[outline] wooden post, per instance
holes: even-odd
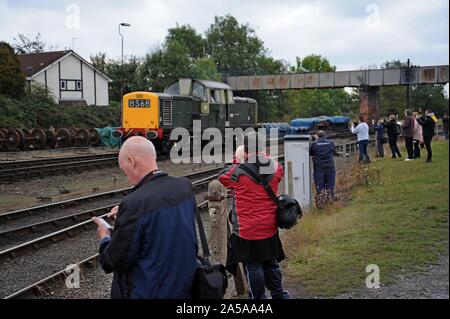
[[[214,260],[223,264],[226,264],[228,238],[232,231],[232,227],[228,220],[228,216],[232,207],[231,203],[232,199],[227,197],[227,191],[219,181],[215,180],[208,184],[208,204],[210,219],[210,229],[208,239],[211,255]],[[247,293],[247,282],[244,270],[242,264],[240,263],[237,269],[237,274],[234,279],[237,295],[240,296]]]
[[[210,221],[209,241],[208,239],[211,254],[214,260],[225,265],[227,254],[227,226],[228,208],[226,195],[224,186],[217,180],[215,180],[208,184],[208,202]]]

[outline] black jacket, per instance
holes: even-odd
[[[434,136],[435,132],[435,123],[433,119],[429,116],[423,116],[419,118],[418,117],[417,121],[422,127],[422,135],[427,137],[431,137]]]
[[[397,137],[399,134],[397,130],[397,128],[398,124],[397,124],[396,120],[392,120],[387,123],[384,124],[387,130],[387,134],[390,139]]]
[[[161,172],[148,174],[121,202],[113,234],[110,239],[104,237],[100,246],[100,262],[103,268],[107,273],[114,272],[114,276],[111,291],[111,298],[150,298],[154,299],[177,298],[189,298],[193,279],[197,268],[196,258],[197,254],[197,246],[195,224],[196,203],[191,182],[185,178],[175,178]]]
[[[314,166],[316,168],[334,168],[334,163],[335,147],[334,143],[328,140],[328,139],[324,137],[318,139],[310,145],[310,156],[313,156]]]

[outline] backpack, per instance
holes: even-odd
[[[268,178],[264,178],[259,174],[255,170],[251,169],[247,163],[242,163],[238,167],[243,173],[251,178],[255,181],[263,186],[265,190],[277,206],[277,224],[279,228],[284,229],[289,229],[296,225],[298,221],[302,216],[302,211],[298,201],[292,198],[286,194],[281,195],[277,197],[270,186],[269,182],[273,175],[269,176]]]
[[[400,125],[396,123],[395,126],[396,124],[396,130],[395,131],[396,135],[400,135],[401,133],[401,126]]]

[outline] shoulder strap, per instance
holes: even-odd
[[[203,255],[203,257],[208,258],[210,255],[210,253],[207,241],[205,232],[200,214],[200,212],[197,206],[196,207],[196,221],[197,219],[198,228],[201,244]]]
[[[269,180],[267,179],[262,178],[262,176],[250,168],[244,163],[238,166],[240,169],[249,175],[256,181],[263,186],[266,191],[271,198],[278,207],[281,207],[281,204],[278,198],[273,191],[269,184],[269,182],[273,175],[270,176]]]

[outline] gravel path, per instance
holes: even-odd
[[[35,251],[27,253],[9,261],[0,261],[0,268],[2,270],[0,278],[0,298],[8,295],[43,278],[63,269],[69,264],[78,262],[97,253],[98,251],[98,240],[95,233],[95,226],[90,224],[89,229],[75,234],[73,238],[68,238]],[[54,287],[50,291],[48,295],[43,296],[43,298],[68,298],[72,299],[81,298],[109,298],[110,289],[112,280],[112,274],[105,274],[99,265],[96,267],[86,269],[81,277],[80,285],[80,289],[69,289],[64,286]],[[209,233],[209,214],[206,212],[202,214],[202,218],[205,225],[205,231]],[[198,203],[202,202],[206,192],[196,195]]]
[[[379,289],[366,289],[352,293],[339,295],[335,298],[342,299],[351,299],[355,298],[362,299],[449,299],[449,255],[444,255],[439,258],[437,263],[433,265],[429,265],[424,271],[414,274],[411,273],[399,275],[395,283],[391,285],[384,285],[381,281]]]
[[[4,297],[39,280],[65,268],[69,265],[94,255],[98,249],[98,241],[96,238],[95,226],[92,222],[85,231],[74,234],[74,237],[68,238],[35,251],[28,252],[11,260],[4,260],[0,261],[1,276],[0,277],[0,297]]]

